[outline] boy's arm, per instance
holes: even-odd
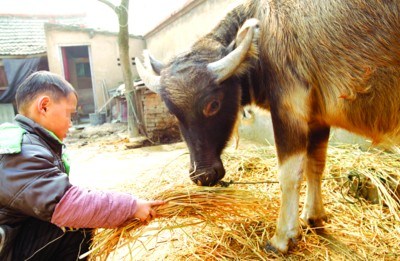
[[[72,186],[65,194],[57,205],[53,214],[51,221],[54,224],[61,227],[86,228],[113,228],[122,224],[127,220],[132,219],[137,209],[137,202],[136,198],[129,194],[125,193],[101,191],[90,190],[78,187],[79,186]]]

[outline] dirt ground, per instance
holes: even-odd
[[[136,184],[139,188],[141,183],[145,184],[150,179],[156,178],[157,175],[168,162],[187,151],[185,144],[181,142],[163,145],[149,146],[134,148],[136,146],[134,141],[128,139],[127,126],[122,123],[107,123],[100,126],[87,126],[83,129],[79,129],[71,128],[69,135],[65,141],[71,162],[71,170],[70,177],[73,184],[79,185],[91,188],[108,189],[117,189],[126,184]]]

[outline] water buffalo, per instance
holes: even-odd
[[[145,54],[145,66],[138,60],[137,67],[142,78],[148,86],[161,95],[171,113],[178,118],[182,134],[189,148],[191,165],[190,174],[192,180],[199,185],[214,185],[224,177],[225,172],[220,156],[230,137],[240,108],[248,104],[254,104],[271,112],[279,165],[279,179],[282,193],[280,210],[275,234],[266,247],[285,253],[288,249],[289,241],[299,236],[299,188],[304,174],[307,181],[307,190],[305,203],[301,218],[312,226],[321,227],[326,218],[321,193],[321,178],[325,165],[327,145],[331,125],[369,137],[375,142],[396,141],[400,134],[400,0],[254,0],[245,2],[235,8],[208,34],[197,41],[189,52],[176,56],[167,65]]]

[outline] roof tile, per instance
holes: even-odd
[[[78,24],[83,22],[83,17],[66,17],[54,19],[56,17],[40,17],[40,18],[21,16],[0,16],[0,56],[10,56],[29,55],[46,53],[46,41],[45,37],[44,24],[48,22],[57,22],[69,24]]]

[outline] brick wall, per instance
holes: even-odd
[[[156,142],[162,142],[160,143],[171,142],[181,140],[181,138],[176,118],[171,114],[169,112],[164,103],[159,95],[154,93],[150,91],[145,91],[142,96],[144,121],[147,133],[149,138]]]

